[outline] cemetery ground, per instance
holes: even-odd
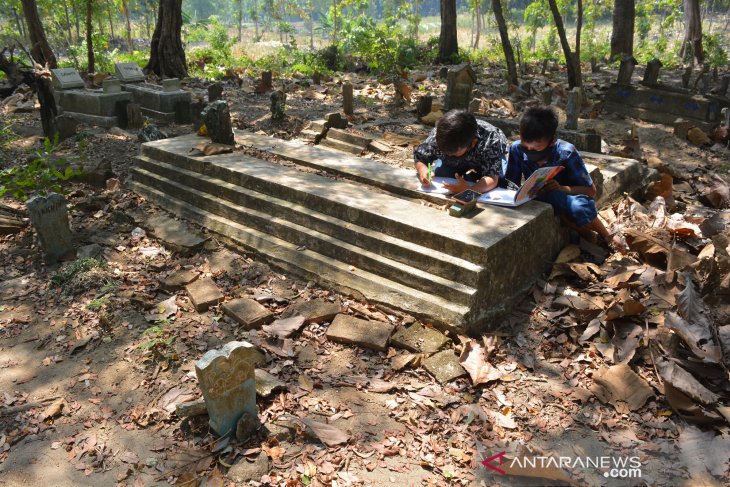
[[[87,128],[59,145],[58,156],[84,160],[85,181],[68,184],[69,214],[83,260],[45,267],[30,227],[2,238],[0,296],[0,485],[477,485],[727,485],[730,444],[727,369],[730,347],[730,212],[728,150],[719,144],[699,146],[675,136],[671,127],[625,119],[602,110],[598,99],[616,72],[602,71],[584,83],[592,103],[584,109],[579,129],[593,128],[606,141],[605,152],[641,158],[663,176],[639,199],[624,197],[600,212],[609,225],[622,227],[632,250],[625,256],[588,245],[565,247],[551,268],[511,313],[489,327],[495,331],[476,337],[441,332],[409,316],[281,274],[260,259],[226,247],[194,222],[177,222],[178,233],[165,231],[173,216],[127,189],[127,179],[140,143],[132,130]],[[442,96],[444,86],[437,73],[412,73],[400,107],[392,86],[364,76],[344,74],[315,85],[300,79],[273,81],[287,92],[285,120],[275,123],[269,116],[269,94],[256,94],[257,79],[225,83],[223,96],[230,104],[235,127],[287,139],[296,138],[312,121],[341,108],[339,83],[347,76],[355,87],[354,130],[379,141],[387,150],[365,155],[392,165],[407,166],[413,145],[431,130],[411,113],[419,92]],[[243,441],[215,436],[193,401],[202,397],[195,376],[194,361],[233,340],[250,341],[266,355],[257,368],[257,405],[262,427]],[[523,468],[509,465],[511,457],[536,456],[639,458],[641,477],[570,465]],[[479,72],[483,113],[513,119],[530,97],[509,90],[494,66]],[[4,150],[9,160],[23,158],[40,143],[37,113],[26,100],[26,108],[2,115],[11,122]],[[331,331],[333,321],[367,320],[370,333],[348,344]],[[397,328],[386,348],[372,340],[379,329]],[[169,136],[191,133],[190,125],[161,125]],[[185,286],[192,281],[213,286],[208,298]],[[231,311],[231,300],[250,298],[247,313]],[[563,112],[567,96],[557,88],[552,102]],[[563,74],[550,71],[540,82],[559,82]],[[497,456],[490,464],[508,472],[502,476],[481,461]],[[193,81],[187,86],[203,94],[207,86]],[[22,215],[19,203],[3,202]],[[639,141],[627,136],[634,124]]]

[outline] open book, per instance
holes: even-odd
[[[540,190],[546,182],[554,178],[565,167],[561,166],[538,168],[522,185],[519,189],[515,190],[510,189],[496,188],[486,193],[482,194],[478,201],[482,203],[492,204],[502,206],[514,207],[519,206],[535,198]]]

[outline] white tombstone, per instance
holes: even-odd
[[[58,90],[62,90],[84,88],[85,84],[83,80],[76,70],[72,68],[57,68],[51,70],[53,87]]]
[[[145,81],[145,75],[137,63],[133,62],[129,62],[125,63],[115,63],[115,69],[117,78],[123,83],[132,83]]]

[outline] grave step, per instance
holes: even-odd
[[[462,304],[468,304],[476,290],[472,287],[436,276],[431,273],[385,257],[365,249],[345,242],[334,237],[286,220],[273,211],[270,213],[239,206],[239,199],[232,203],[193,187],[212,186],[208,189],[215,191],[216,181],[211,178],[205,183],[199,180],[206,176],[199,176],[197,186],[193,177],[190,186],[171,181],[168,176],[161,176],[142,168],[136,168],[135,173],[135,180],[149,187],[153,187],[208,212],[234,221],[245,222],[248,227],[264,232],[298,246],[308,248],[349,265],[368,270],[386,278],[425,292],[431,292],[442,297],[447,296],[453,301]],[[264,207],[270,199],[262,193],[257,198],[249,193],[249,203],[256,203],[255,198]],[[218,181],[222,187],[225,182]]]
[[[187,151],[200,139],[193,137],[188,144],[186,135],[181,140],[165,139],[155,144],[142,144],[142,155],[150,159],[206,175],[266,194],[271,198],[290,201],[336,218],[344,222],[359,225],[389,236],[410,242],[472,262],[481,263],[490,253],[488,247],[497,240],[468,221],[449,217],[445,211],[425,206],[416,201],[394,197],[363,185],[341,180],[336,180],[237,153],[198,157],[191,157]],[[504,225],[504,232],[525,225],[533,215],[546,211],[552,213],[551,207],[538,203],[530,203],[523,207],[528,210],[517,214],[506,208],[492,206],[481,209],[496,223]]]
[[[341,141],[359,147],[366,148],[373,139],[353,134],[341,129],[332,128],[328,130],[326,138]]]
[[[360,155],[364,152],[365,148],[364,146],[359,146],[355,145],[339,140],[332,138],[327,137],[320,140],[319,146],[320,145],[332,148],[346,152],[356,155]],[[332,129],[328,130],[328,134]]]
[[[476,286],[482,267],[467,260],[389,235],[325,214],[312,207],[308,207],[279,198],[272,199],[269,195],[218,179],[154,160],[144,156],[138,156],[138,167],[159,176],[236,204],[238,209],[242,207],[276,216],[292,223],[330,236],[349,244],[376,251],[379,257],[395,260],[451,281],[457,281],[470,286]]]
[[[192,221],[200,222],[227,242],[264,256],[271,265],[307,280],[313,280],[342,290],[347,293],[362,296],[370,302],[404,310],[418,318],[430,319],[441,325],[462,323],[464,317],[470,310],[468,306],[460,305],[435,295],[420,291],[364,270],[358,269],[309,249],[297,250],[297,245],[199,208],[135,180],[131,184],[132,188],[154,203]]]

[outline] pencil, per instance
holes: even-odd
[[[429,184],[431,183],[432,175],[432,163],[429,162],[428,165],[428,180]]]

